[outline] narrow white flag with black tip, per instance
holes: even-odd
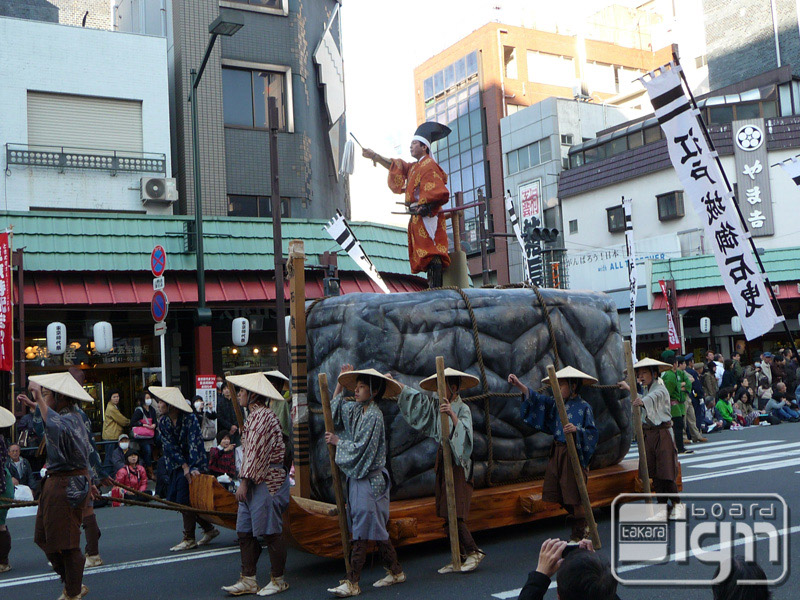
[[[390,293],[390,291],[372,262],[364,251],[362,246],[344,217],[338,209],[336,216],[328,222],[324,229],[348,254],[356,263],[375,283],[385,293]]]

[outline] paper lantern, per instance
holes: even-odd
[[[94,324],[93,329],[93,335],[95,346],[94,350],[97,352],[102,354],[110,352],[113,346],[113,336],[112,327],[109,322],[102,321]]]
[[[711,329],[711,322],[710,318],[706,317],[702,317],[700,320],[700,331],[705,334],[709,333]]]
[[[63,323],[57,322],[53,322],[48,325],[46,334],[47,340],[47,346],[48,350],[51,355],[60,355],[64,354],[67,344],[67,336],[66,327]]]
[[[736,316],[733,316],[731,320],[731,328],[734,333],[738,333],[742,332],[742,326],[740,317]]]
[[[232,320],[232,341],[235,346],[246,346],[249,340],[250,326],[249,319],[242,317]]]

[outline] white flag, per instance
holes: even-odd
[[[622,202],[625,220],[625,228],[628,272],[629,276],[630,294],[630,328],[631,346],[634,362],[637,362],[636,345],[636,341],[637,337],[635,316],[637,289],[637,276],[636,261],[632,222],[632,199],[623,197]]]
[[[792,179],[796,185],[800,186],[800,162],[797,157],[792,157],[788,159],[783,161],[779,164],[787,173]]]
[[[524,281],[530,281],[529,264],[525,244],[522,236],[518,218],[514,206],[513,199],[508,192],[505,196],[505,204],[512,226],[513,231],[520,246],[522,253],[524,277]]]
[[[358,240],[341,212],[337,210],[337,214],[324,228],[327,233],[341,246],[356,263],[381,289],[385,293],[391,293],[372,262],[367,256]]]
[[[680,66],[673,65],[670,69],[662,68],[649,73],[640,79],[647,89],[655,114],[665,135],[672,164],[704,227],[706,239],[712,241],[715,255],[725,287],[740,318],[746,338],[751,340],[765,334],[783,320],[777,315],[748,241],[750,234],[745,232],[733,201],[733,193],[727,187],[718,163],[714,158],[703,134],[698,111],[692,108],[684,92],[679,74]]]

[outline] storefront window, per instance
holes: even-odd
[[[252,345],[243,347],[229,346],[222,347],[222,366],[224,372],[251,372],[255,370],[267,370],[276,369],[278,365],[278,350],[277,346],[261,346]]]

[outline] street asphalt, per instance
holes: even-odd
[[[181,539],[181,519],[176,513],[136,507],[98,509],[97,518],[103,533],[99,546],[106,565],[86,571],[84,581],[91,590],[87,600],[172,599],[219,599],[227,596],[219,587],[235,582],[239,572],[239,555],[234,531],[226,530],[208,546],[181,554],[170,553],[168,548]],[[444,541],[399,549],[399,557],[409,580],[392,588],[376,589],[370,584],[385,574],[377,557],[367,564],[362,579],[362,597],[388,600],[394,598],[432,600],[515,599],[529,572],[536,567],[539,547],[549,537],[564,537],[568,534],[561,517],[521,526],[476,533],[475,538],[487,556],[475,573],[440,575],[435,571],[448,561],[449,550]],[[709,444],[694,444],[695,454],[681,456],[685,492],[724,493],[777,493],[784,497],[791,511],[800,509],[796,494],[800,473],[800,423],[711,434]],[[39,549],[33,543],[33,516],[9,518],[8,523],[13,539],[11,562],[13,570],[0,576],[0,599],[56,600],[62,589]],[[342,561],[319,558],[290,548],[286,576],[291,588],[279,596],[284,600],[332,597],[325,591],[344,577]],[[709,575],[709,568],[691,559],[687,565],[673,561],[665,565],[628,567],[621,576],[652,580],[658,578],[685,580]],[[713,596],[710,587],[637,587],[620,585],[618,593],[622,600],[676,598],[683,600],[709,600]],[[789,575],[783,584],[772,589],[775,600],[800,598],[800,579],[790,568],[800,557],[799,545],[789,543]],[[596,511],[604,555],[610,558],[611,512],[608,508]],[[265,550],[259,564],[259,585],[268,583],[268,557]],[[788,533],[790,541],[800,530],[790,514]],[[766,559],[766,542],[759,542],[756,553],[760,563]],[[546,595],[547,600],[556,600],[554,585]],[[744,552],[743,545],[736,545],[736,555]],[[718,542],[712,537],[704,546]],[[629,457],[635,457],[635,445]],[[776,529],[787,530],[782,523]]]

